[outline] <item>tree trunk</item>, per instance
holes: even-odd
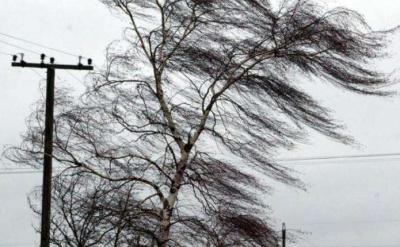
[[[181,159],[178,165],[178,168],[171,185],[170,192],[169,196],[165,200],[163,204],[163,209],[161,213],[162,217],[160,223],[159,228],[158,247],[166,247],[169,239],[170,229],[170,221],[176,200],[178,196],[179,189],[183,179],[184,173],[189,156],[190,150],[183,150],[181,153]]]

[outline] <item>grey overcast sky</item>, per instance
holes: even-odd
[[[271,206],[270,217],[278,227],[285,220],[289,233],[299,229],[306,233],[299,242],[286,245],[289,246],[316,246],[320,247],[337,246],[400,246],[400,156],[374,158],[285,162],[281,163],[298,171],[299,175],[308,186],[308,192],[299,191],[274,183],[276,189],[273,195],[269,195],[265,199]],[[97,0],[0,0],[0,152],[5,145],[20,143],[19,135],[25,128],[25,120],[31,111],[33,103],[41,96],[39,86],[45,71],[10,67],[11,58],[8,54],[25,53],[25,61],[39,62],[39,54],[43,52],[50,56],[54,56],[59,63],[78,63],[77,57],[49,50],[11,38],[7,34],[74,54],[93,58],[97,66],[102,66],[105,46],[113,40],[120,38],[124,25],[115,17]],[[295,150],[281,152],[276,159],[310,157],[377,154],[384,153],[400,153],[400,96],[389,98],[365,97],[346,92],[326,84],[313,83],[309,85],[309,91],[326,106],[332,109],[335,117],[347,126],[347,130],[361,145],[357,147],[351,147],[332,142],[320,136],[312,135],[308,144],[302,145]],[[39,238],[32,228],[32,224],[37,224],[27,204],[26,196],[33,187],[41,184],[41,173],[5,174],[5,167],[0,164],[0,247],[17,246],[38,246]],[[345,6],[360,12],[375,30],[392,28],[400,24],[400,1],[392,0],[325,0],[327,6]],[[391,57],[377,62],[376,66],[386,72],[393,72],[393,79],[400,80],[400,73],[396,71],[400,66],[400,33],[392,35],[393,42],[389,50]],[[81,83],[84,79],[84,72],[71,71],[72,75],[62,71],[57,72],[57,81],[75,85],[78,89],[82,89]],[[393,89],[400,89],[400,85],[394,85]]]

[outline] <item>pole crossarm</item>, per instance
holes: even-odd
[[[17,62],[12,62],[12,67],[21,67],[38,68],[49,69],[49,68],[53,69],[57,69],[76,70],[93,70],[93,66],[88,65],[84,65],[80,64],[76,65],[56,64],[38,63]]]

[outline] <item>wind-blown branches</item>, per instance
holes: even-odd
[[[121,183],[110,183],[104,180],[100,180],[92,175],[84,174],[75,177],[72,173],[67,173],[62,176],[57,176],[54,182],[53,204],[52,231],[52,243],[58,246],[114,246],[135,246],[130,244],[135,242],[140,238],[142,242],[151,241],[152,238],[150,218],[154,218],[153,223],[156,224],[159,213],[146,207],[149,200],[137,200],[138,192],[137,184],[125,182]],[[37,199],[36,191],[30,195],[31,207],[35,213],[40,214],[36,204],[32,203]]]

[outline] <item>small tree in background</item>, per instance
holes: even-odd
[[[371,69],[370,60],[383,56],[385,32],[373,32],[358,13],[344,8],[337,8],[327,11],[314,1],[300,0],[283,1],[276,7],[266,0],[102,0],[100,1],[128,23],[123,40],[110,45],[107,50],[107,65],[104,70],[92,75],[87,92],[75,103],[63,91],[59,92],[55,125],[54,159],[68,168],[75,168],[75,172],[68,172],[56,179],[54,217],[64,220],[55,220],[53,226],[53,241],[63,241],[74,232],[67,219],[74,218],[78,222],[92,213],[85,205],[96,205],[90,209],[102,209],[101,217],[78,224],[84,226],[99,225],[94,232],[83,232],[94,243],[100,233],[111,232],[121,231],[125,239],[120,242],[97,242],[99,246],[276,246],[278,237],[268,224],[261,195],[270,188],[260,177],[268,177],[293,187],[302,187],[302,183],[286,168],[272,162],[272,153],[279,148],[292,148],[296,142],[306,139],[308,130],[314,130],[339,142],[350,143],[352,139],[340,133],[342,127],[334,122],[328,111],[300,88],[305,78],[331,83],[347,90],[366,95],[387,95],[377,89],[390,83],[384,75]],[[42,127],[43,111],[38,111],[32,114],[22,145],[9,150],[6,156],[17,162],[41,164],[43,149]],[[78,205],[76,213],[63,213],[64,202]],[[65,201],[59,189],[66,192],[69,202]],[[88,173],[91,179],[83,179],[82,173]],[[125,219],[127,214],[134,214],[130,221]],[[125,202],[129,207],[120,209]],[[77,183],[78,187],[69,187]]]

